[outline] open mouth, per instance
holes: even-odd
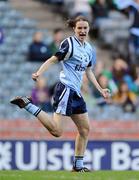
[[[87,35],[84,33],[78,34],[82,37],[85,37]]]

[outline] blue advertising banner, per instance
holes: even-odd
[[[2,140],[0,143],[0,170],[9,170],[13,169],[24,170],[70,170],[72,169],[72,164],[74,153],[74,141],[45,141],[23,140]],[[89,141],[85,155],[84,161],[86,166],[91,169],[98,170],[139,170],[139,141]]]

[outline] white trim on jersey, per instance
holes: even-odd
[[[72,45],[70,38],[67,38],[69,45],[69,49],[64,59],[65,60],[69,59],[72,51],[73,46]]]

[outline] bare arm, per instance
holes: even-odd
[[[37,80],[39,77],[41,75],[46,71],[50,68],[49,67],[58,62],[58,60],[56,56],[52,56],[52,57],[45,61],[40,67],[37,72],[36,72],[32,74],[32,78],[33,80]]]
[[[88,67],[86,71],[87,78],[94,84],[98,91],[102,94],[105,99],[109,98],[110,96],[110,90],[106,88],[107,89],[103,89],[99,84],[97,81],[95,76],[93,72],[92,71],[91,67]]]
[[[100,93],[102,93],[102,88],[97,81],[95,76],[90,67],[88,69],[87,67],[86,73],[87,77],[95,86]]]

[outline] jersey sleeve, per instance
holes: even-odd
[[[92,67],[90,66],[94,67],[96,64],[96,49],[94,47],[91,51],[90,56],[90,61],[88,65],[88,67]]]
[[[55,53],[55,55],[58,59],[60,61],[65,60],[69,58],[71,54],[71,52],[70,48],[71,50],[70,45],[70,41],[68,38],[64,40],[61,44],[58,51]]]

